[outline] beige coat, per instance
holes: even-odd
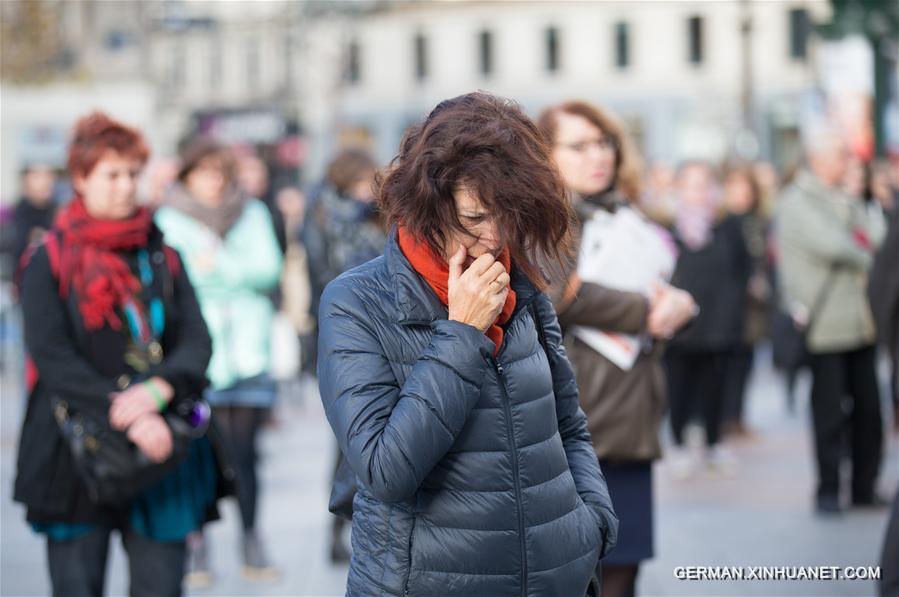
[[[872,261],[872,252],[862,247],[854,237],[854,231],[863,231],[871,237],[872,225],[862,203],[826,186],[809,171],[801,171],[793,184],[785,189],[778,203],[775,228],[780,256],[778,272],[782,306],[794,314],[797,309],[810,311],[816,297],[826,282],[831,267],[836,265],[838,269],[818,315],[809,329],[807,340],[809,350],[814,353],[846,351],[872,344],[875,340],[875,327],[866,291],[868,271]]]

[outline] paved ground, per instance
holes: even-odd
[[[705,475],[689,481],[674,481],[664,463],[656,467],[658,524],[656,542],[657,556],[642,572],[638,590],[644,595],[874,595],[876,590],[874,583],[861,581],[699,582],[677,581],[673,571],[677,566],[870,566],[879,564],[887,511],[853,511],[838,520],[823,520],[812,513],[813,460],[807,400],[800,398],[797,416],[787,416],[781,380],[767,367],[761,367],[753,377],[749,406],[750,420],[759,433],[755,441],[732,445],[741,463],[739,474],[732,478],[715,478]],[[889,435],[881,482],[883,493],[893,496],[899,479],[899,448],[896,434]],[[802,377],[798,388],[800,396],[807,396],[809,379]]]
[[[810,509],[812,488],[810,442],[807,430],[807,404],[800,399],[799,416],[787,416],[780,382],[769,367],[761,366],[754,376],[749,406],[750,420],[760,434],[756,440],[732,446],[741,463],[739,475],[729,478],[702,474],[688,481],[674,481],[665,462],[656,467],[657,497],[657,558],[644,567],[638,587],[641,595],[871,595],[876,590],[870,581],[693,582],[676,580],[673,570],[679,566],[795,566],[803,565],[867,566],[877,565],[887,512],[853,512],[838,520],[820,520]],[[195,595],[342,595],[346,569],[329,565],[326,549],[329,522],[325,514],[332,453],[331,439],[315,393],[283,401],[277,413],[277,424],[265,435],[261,524],[274,558],[285,570],[282,580],[268,585],[243,582],[238,573],[237,510],[229,503],[224,510],[224,520],[211,526],[212,560],[217,582],[208,590],[190,592]],[[23,524],[23,509],[10,501],[16,434],[21,411],[21,393],[14,372],[16,365],[8,361],[0,383],[0,595],[45,595],[49,592],[42,541]],[[117,545],[111,558],[107,590],[112,595],[127,593],[127,581],[121,549]],[[882,488],[892,494],[899,478],[899,453],[896,435],[890,435]],[[807,392],[807,379],[802,379],[799,393]]]

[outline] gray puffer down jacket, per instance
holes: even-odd
[[[341,449],[357,476],[358,492],[354,501],[353,552],[346,591],[349,595],[584,596],[598,560],[615,545],[618,524],[578,401],[576,382],[562,345],[558,323],[551,302],[512,266],[511,284],[518,300],[497,357],[492,342],[474,327],[447,319],[447,310],[402,254],[393,232],[384,255],[340,276],[326,288],[321,302],[318,370],[322,402]],[[542,349],[529,306],[534,300],[548,348]]]

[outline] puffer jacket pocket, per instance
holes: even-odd
[[[407,597],[410,593],[410,584],[414,572],[413,559],[414,535],[417,521],[417,517],[413,517],[407,545],[407,556],[408,566],[403,586],[403,595]]]
[[[585,524],[588,524],[591,530],[598,557],[603,557],[606,540],[606,530],[601,524],[593,510],[583,502],[582,498],[578,496],[579,507],[580,507],[586,520]]]

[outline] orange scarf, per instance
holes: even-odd
[[[401,225],[398,229],[398,238],[400,249],[415,270],[422,276],[444,305],[448,305],[448,285],[449,271],[448,264],[445,260],[434,255],[427,244],[418,241]],[[510,289],[502,309],[497,319],[485,333],[488,338],[494,342],[495,346],[494,356],[498,353],[502,343],[504,331],[501,326],[509,320],[514,310],[516,302],[515,292]],[[510,270],[510,253],[506,247],[499,255],[498,259],[508,273]]]

